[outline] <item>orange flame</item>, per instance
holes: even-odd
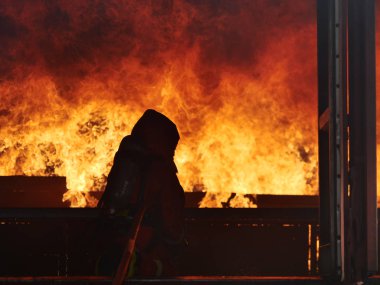
[[[96,206],[97,200],[91,196],[90,191],[102,191],[116,150],[122,137],[129,133],[133,125],[146,108],[154,108],[164,113],[176,123],[181,133],[181,138],[176,154],[180,180],[186,191],[208,191],[200,207],[219,207],[233,193],[238,193],[230,203],[235,207],[255,207],[243,194],[317,194],[317,106],[316,69],[316,9],[314,1],[278,1],[274,4],[266,0],[242,1],[56,1],[13,2],[3,1],[0,5],[0,26],[7,27],[7,32],[0,29],[0,37],[4,43],[0,87],[1,100],[0,107],[0,175],[66,175],[68,191],[62,199],[70,201],[72,207]]]

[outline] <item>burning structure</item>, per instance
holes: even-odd
[[[194,233],[229,229],[245,237],[236,241],[247,246],[253,240],[263,242],[275,233],[286,238],[287,244],[297,243],[284,256],[302,252],[297,268],[284,267],[286,257],[280,267],[269,260],[268,265],[282,274],[313,275],[321,273],[342,280],[359,278],[377,263],[367,261],[378,255],[374,242],[375,231],[369,215],[377,215],[365,208],[373,194],[374,178],[370,174],[376,169],[368,155],[373,154],[371,137],[375,133],[357,132],[362,126],[373,126],[371,103],[374,80],[368,82],[354,73],[356,69],[371,77],[373,55],[370,51],[373,15],[369,13],[373,1],[366,0],[362,10],[352,1],[273,1],[266,0],[248,1],[67,1],[5,2],[0,3],[1,69],[0,91],[4,99],[0,102],[0,160],[2,164],[0,175],[66,176],[68,190],[62,197],[74,207],[94,207],[98,201],[94,192],[101,192],[117,145],[144,109],[154,108],[165,113],[177,123],[183,139],[176,154],[181,182],[188,192],[205,192],[200,207],[220,207],[227,202],[234,207],[256,207],[254,200],[249,200],[246,195],[273,194],[321,195],[320,227],[315,209],[290,210],[256,209],[233,209],[216,214],[215,209],[197,209],[189,211],[187,215],[195,248],[206,244]],[[79,253],[66,245],[75,243],[75,235],[81,235],[82,226],[67,226],[64,220],[64,248],[57,251],[58,275],[73,273],[71,260]],[[29,218],[41,219],[45,216],[38,211],[22,213],[11,211],[2,218],[3,228],[30,224]],[[250,263],[253,267],[228,271],[218,255],[214,253],[216,266],[211,274],[274,274],[256,267],[260,261]],[[54,218],[78,216],[84,219],[96,217],[96,209],[71,209],[69,213],[54,212]],[[348,104],[334,99],[348,97],[339,87],[346,86],[349,78],[350,83]],[[243,254],[241,247],[229,245],[225,251],[230,260],[236,258],[228,249],[232,248]],[[194,274],[193,268],[185,261],[184,274]],[[232,236],[221,234],[220,240],[228,243]],[[267,244],[266,250],[258,255],[262,257],[270,252],[271,244]],[[356,259],[367,263],[364,267],[350,262]],[[362,237],[365,245],[353,248]],[[359,234],[352,229],[359,225],[363,232]],[[353,18],[360,23],[356,28],[351,25]],[[345,107],[351,112],[349,124]],[[363,86],[365,95],[357,96]],[[356,59],[365,58],[363,65]],[[367,117],[361,115],[370,109]]]
[[[122,137],[130,131],[131,126],[146,108],[157,108],[174,120],[180,129],[182,138],[176,156],[180,179],[186,191],[203,191],[208,192],[200,207],[220,207],[233,192],[238,194],[232,203],[236,207],[253,207],[253,203],[244,198],[243,194],[285,194],[316,195],[318,191],[317,164],[317,121],[316,10],[314,1],[298,1],[297,5],[289,1],[107,1],[52,1],[21,1],[17,3],[4,1],[0,8],[0,23],[2,40],[1,85],[2,100],[0,109],[1,137],[0,143],[1,175],[19,175],[66,176],[68,191],[63,197],[74,207],[95,206],[97,201],[88,191],[102,191],[117,147]]]

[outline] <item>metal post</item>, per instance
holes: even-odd
[[[320,261],[319,268],[322,276],[331,276],[335,271],[335,257],[333,254],[335,245],[331,239],[331,222],[330,218],[331,214],[330,205],[329,176],[329,127],[330,113],[329,104],[331,71],[330,68],[330,48],[331,38],[330,33],[332,5],[330,1],[322,0],[317,0],[317,33],[318,67],[318,107],[319,129],[318,139],[319,149],[319,184],[320,206]]]
[[[377,218],[376,211],[377,207],[376,182],[376,113],[375,70],[375,5],[374,0],[348,0],[348,36],[349,58],[349,103],[350,123],[349,127],[350,137],[349,147],[350,151],[350,186],[351,216],[349,236],[350,242],[348,247],[350,256],[351,274],[349,278],[351,282],[360,282],[365,281],[369,273],[377,271]]]
[[[347,122],[346,97],[346,0],[318,0],[318,48],[319,120],[319,164],[320,198],[320,219],[321,235],[320,239],[321,245],[320,250],[321,258],[320,265],[321,275],[334,280],[344,280],[344,266],[345,262],[344,255],[344,210],[345,194],[347,190],[347,137],[346,130]]]

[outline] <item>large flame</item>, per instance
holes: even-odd
[[[68,1],[4,1],[0,2],[0,98],[0,175],[55,175],[66,176],[68,190],[63,199],[70,200],[72,207],[95,206],[97,201],[88,191],[103,191],[117,146],[146,108],[154,108],[164,113],[176,123],[181,133],[181,138],[176,154],[180,180],[186,191],[207,191],[202,207],[218,207],[234,193],[238,193],[230,204],[236,207],[254,206],[243,194],[317,194],[317,117],[316,12],[315,1],[280,1],[258,0],[211,1]]]

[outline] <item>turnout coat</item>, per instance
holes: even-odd
[[[150,276],[171,275],[175,274],[175,257],[184,240],[184,192],[176,175],[177,169],[173,159],[176,147],[179,140],[179,134],[175,124],[162,114],[152,110],[147,110],[135,125],[130,135],[123,138],[114,159],[114,163],[109,174],[104,195],[97,206],[104,209],[111,215],[128,215],[132,218],[138,207],[144,206],[146,210],[136,244],[136,257],[129,274],[140,276]],[[124,240],[121,235],[118,240]]]

